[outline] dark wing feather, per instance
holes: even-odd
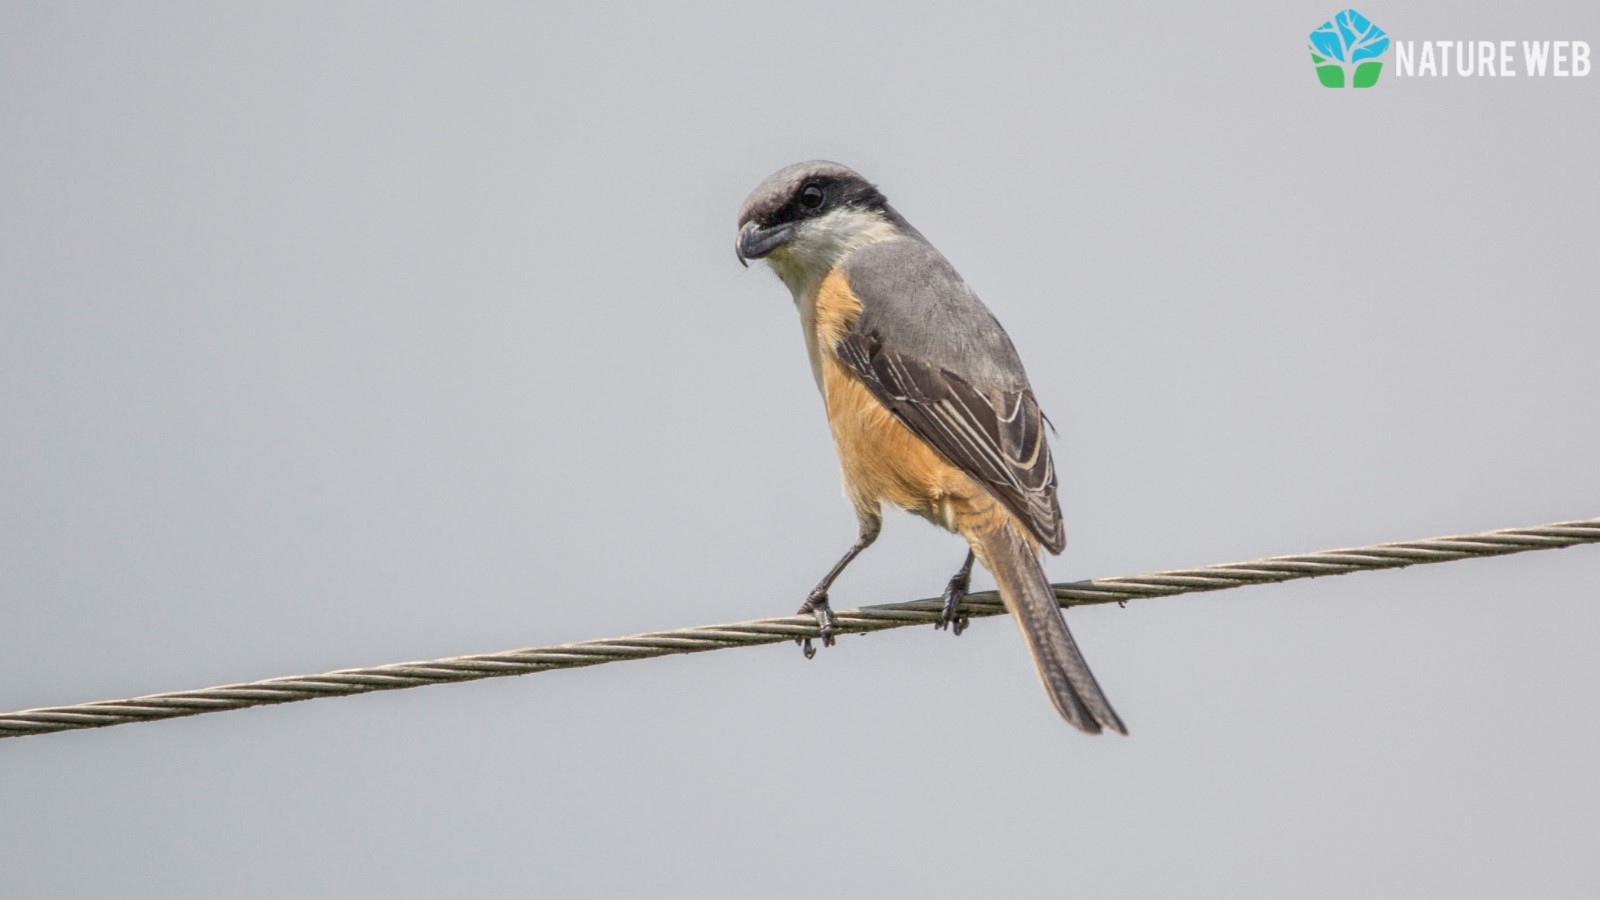
[[[1065,547],[1065,534],[1058,503],[1056,477],[1043,426],[1043,417],[1030,388],[982,391],[957,374],[887,348],[878,332],[858,330],[849,334],[834,348],[839,358],[901,422],[950,462],[989,490],[1033,533],[1043,547],[1056,554]]]

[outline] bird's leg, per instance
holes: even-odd
[[[958,606],[968,593],[972,568],[976,557],[970,549],[961,568],[951,579],[943,595],[944,603],[940,620],[934,626],[942,631],[949,625],[953,633],[958,636],[967,628],[970,620],[966,617],[957,615]]]
[[[881,517],[859,516],[858,539],[809,594],[807,600],[797,612],[798,615],[812,614],[816,620],[824,647],[835,644],[834,631],[835,620],[829,602],[829,590],[833,582],[858,555],[875,541],[880,531]],[[811,637],[799,639],[806,659],[815,655]]]

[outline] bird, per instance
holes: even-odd
[[[1059,555],[1066,543],[1045,419],[1009,335],[949,261],[891,205],[877,186],[847,166],[822,159],[788,165],[766,178],[748,195],[739,214],[735,253],[741,264],[763,259],[791,293],[798,309],[808,357],[838,452],[846,495],[857,513],[857,540],[808,596],[798,614],[814,616],[824,646],[832,644],[835,624],[828,593],[835,579],[881,533],[883,504],[899,507],[963,537],[970,549],[961,568],[946,586],[940,622],[959,634],[966,622],[957,614],[976,558],[994,575],[1004,605],[1019,625],[1044,688],[1060,715],[1084,733],[1127,732],[1076,646],[1040,561],[1041,550]]]

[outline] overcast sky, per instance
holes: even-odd
[[[1393,78],[1364,91],[1320,87],[1305,42],[1339,3],[1038,4],[1038,10],[759,3],[533,11],[531,4],[21,4],[0,8],[0,711],[791,613],[855,534],[788,292],[763,265],[741,270],[732,251],[739,203],[767,173],[796,160],[829,157],[862,170],[953,262],[1008,327],[1052,421],[1069,547],[1046,567],[1058,582],[1600,515],[1595,359],[1600,333],[1600,77]],[[789,644],[0,742],[0,892],[9,897],[1591,897],[1600,892],[1599,548],[1589,547],[1070,611],[1067,619],[1132,736],[1084,737],[1057,718],[1008,619],[980,620],[959,640],[925,627],[844,640],[809,663]],[[1600,49],[1600,5],[1535,1],[1516,4],[1413,2],[1358,7],[1397,40],[1583,40]],[[881,540],[835,586],[840,608],[936,595],[965,552],[959,539],[893,512]]]

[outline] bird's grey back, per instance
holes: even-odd
[[[844,273],[853,292],[863,301],[863,313],[856,330],[879,335],[884,345],[904,357],[930,362],[959,376],[981,390],[1015,391],[1028,389],[1027,377],[1012,343],[1002,326],[945,257],[912,229],[907,235],[869,245],[854,252],[845,263]]]

